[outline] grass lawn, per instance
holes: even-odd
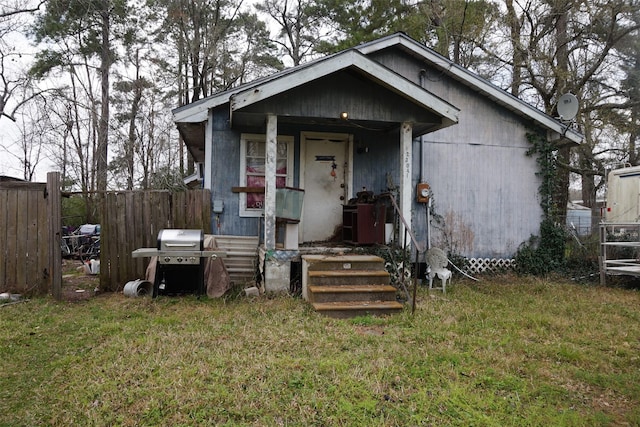
[[[513,277],[473,282],[454,282],[446,294],[421,288],[415,316],[409,310],[388,318],[328,319],[317,314],[302,300],[286,296],[248,300],[243,297],[209,300],[192,297],[128,298],[114,293],[72,303],[40,298],[0,308],[0,426],[60,425],[187,426],[197,425],[298,426],[565,426],[640,425],[640,292]]]

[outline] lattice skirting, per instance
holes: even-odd
[[[469,273],[494,273],[512,270],[515,268],[515,260],[513,259],[480,258],[467,258],[467,263],[464,269]]]

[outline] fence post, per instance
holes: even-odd
[[[599,226],[599,236],[600,252],[598,258],[600,277],[600,285],[605,287],[606,283],[606,268],[607,264],[606,239],[607,233],[606,226],[603,222]]]
[[[60,172],[48,172],[47,177],[46,191],[47,197],[48,224],[49,248],[49,287],[54,298],[58,300],[62,299],[62,258],[60,242],[61,236],[61,205],[60,176]]]

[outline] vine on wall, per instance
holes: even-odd
[[[566,232],[561,223],[564,211],[563,207],[558,205],[554,195],[558,194],[558,171],[557,148],[544,137],[536,133],[528,133],[527,138],[532,147],[525,153],[529,156],[537,156],[537,163],[540,170],[535,174],[541,178],[541,184],[539,188],[540,204],[543,211],[543,216],[540,227],[540,236],[532,236],[528,241],[521,245],[516,254],[516,271],[523,274],[543,275],[561,269],[565,264],[565,255]]]

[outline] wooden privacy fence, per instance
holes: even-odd
[[[61,234],[61,205],[60,178],[58,172],[47,173],[47,183],[36,183],[16,181],[0,182],[0,291],[30,295],[45,294],[50,290],[55,298],[61,298],[61,269],[62,265],[60,244]]]
[[[209,190],[190,190],[182,192],[156,191],[140,191],[108,192],[105,196],[105,203],[101,222],[100,289],[106,291],[121,291],[128,281],[144,278],[149,258],[132,258],[131,252],[142,247],[157,247],[157,233],[164,228],[201,229],[206,233],[211,233],[211,196]]]

